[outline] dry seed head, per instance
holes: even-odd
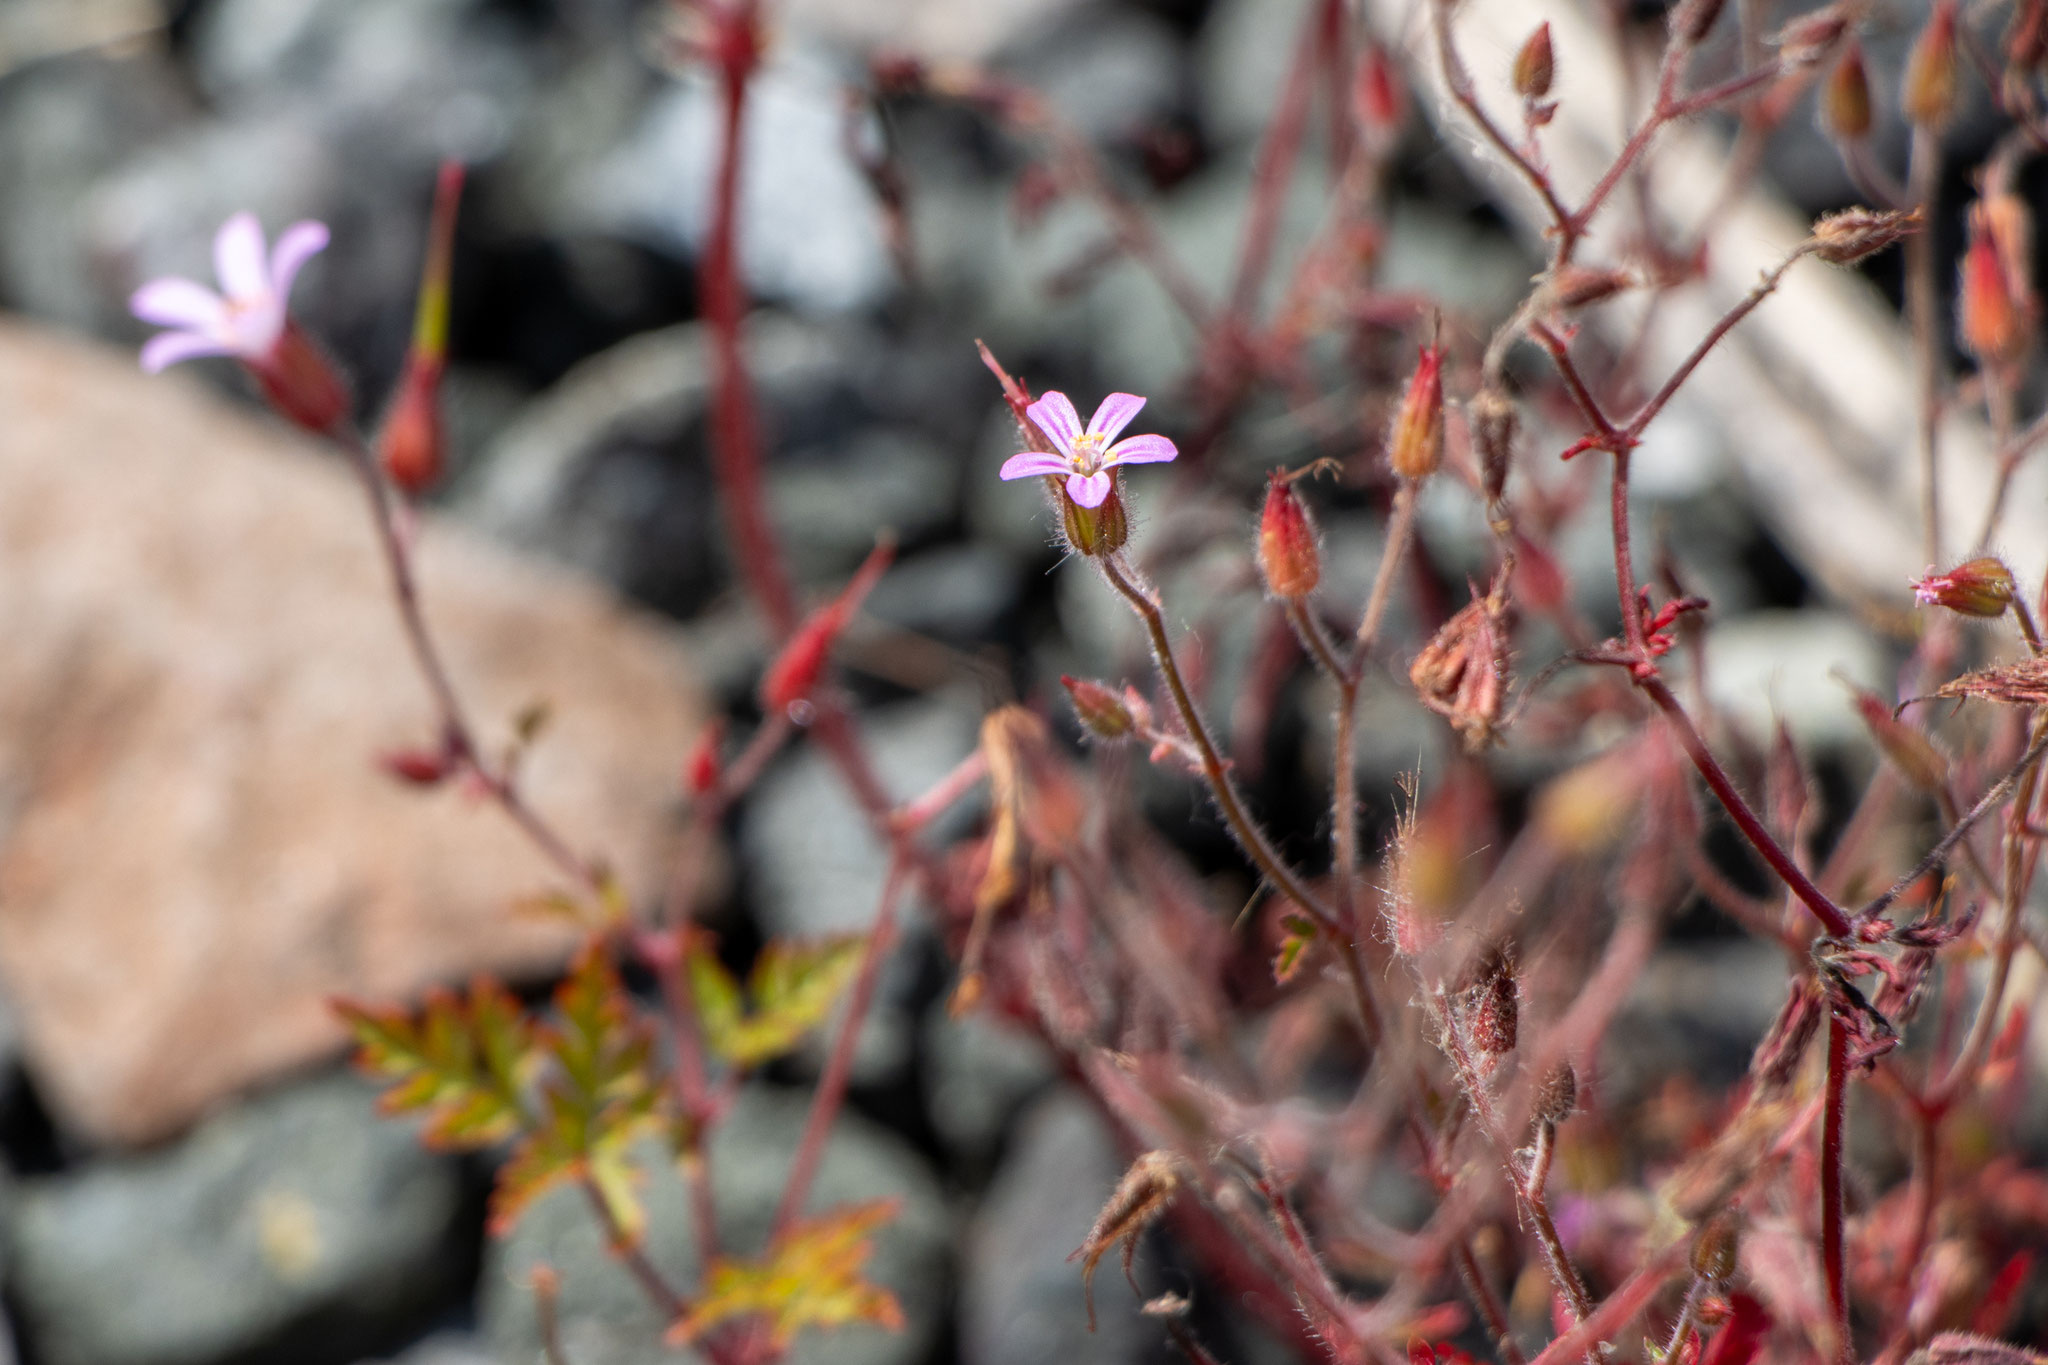
[[[1512,77],[1514,90],[1527,101],[1539,101],[1547,96],[1552,86],[1555,71],[1552,38],[1549,24],[1545,20],[1532,31],[1518,51],[1512,69]]]
[[[1291,600],[1302,598],[1314,591],[1320,579],[1320,558],[1316,528],[1306,508],[1285,475],[1276,471],[1270,478],[1260,520],[1257,557],[1268,591],[1276,598]]]
[[[1092,1297],[1092,1279],[1097,1263],[1110,1247],[1122,1242],[1124,1268],[1128,1277],[1138,1237],[1165,1209],[1180,1185],[1180,1159],[1172,1152],[1161,1149],[1142,1153],[1127,1171],[1103,1207],[1083,1244],[1068,1259],[1082,1259],[1084,1295],[1088,1306],[1090,1330],[1094,1330],[1095,1318]]]
[[[1493,739],[1506,698],[1509,672],[1505,584],[1499,580],[1485,597],[1476,597],[1444,624],[1411,665],[1410,680],[1424,705],[1446,718],[1460,735],[1468,751],[1477,752]]]
[[[1918,229],[1921,222],[1920,211],[1876,210],[1858,207],[1826,215],[1815,222],[1809,241],[1815,254],[1832,264],[1851,264],[1892,245],[1906,235]]]
[[[1859,141],[1869,133],[1872,125],[1871,95],[1860,43],[1850,40],[1822,90],[1820,106],[1825,127],[1837,139],[1848,142]]]
[[[1408,383],[1389,438],[1389,461],[1397,477],[1410,482],[1422,481],[1435,471],[1441,460],[1443,445],[1443,393],[1441,377],[1442,350],[1437,346],[1422,347],[1418,363]]]
[[[1956,39],[1956,9],[1954,0],[1937,1],[1909,56],[1901,97],[1901,110],[1910,122],[1937,132],[1953,118],[1959,104],[1960,78]]]

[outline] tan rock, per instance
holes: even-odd
[[[345,466],[275,426],[235,411],[188,375],[142,376],[130,352],[99,349],[16,326],[0,326],[0,979],[19,1016],[28,1065],[59,1122],[101,1142],[136,1143],[172,1133],[226,1093],[335,1051],[343,1038],[325,1003],[334,994],[389,1000],[483,969],[532,976],[559,962],[573,937],[565,927],[512,913],[513,901],[562,883],[496,810],[451,790],[409,791],[376,770],[377,752],[429,740],[432,712],[404,648],[361,496]],[[554,719],[526,765],[526,790],[578,849],[604,856],[642,900],[658,882],[672,829],[678,767],[704,712],[674,635],[599,590],[430,521],[421,532],[426,606],[478,727],[494,742],[529,701],[547,699]]]

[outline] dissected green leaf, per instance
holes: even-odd
[[[1318,931],[1314,922],[1301,915],[1290,914],[1283,917],[1281,923],[1286,932],[1274,959],[1274,973],[1276,982],[1284,984],[1292,979],[1300,969],[1308,948],[1314,943]]]
[[[523,1081],[534,1056],[534,1036],[516,1001],[501,984],[480,976],[465,996],[443,989],[430,993],[418,1014],[399,1009],[379,1009],[339,1000],[334,1007],[351,1028],[358,1044],[357,1063],[363,1070],[392,1082],[380,1101],[386,1113],[423,1113],[427,1119],[424,1139],[435,1147],[468,1149],[486,1146],[514,1135],[527,1124],[520,1097]]]
[[[541,1116],[500,1172],[489,1215],[493,1233],[503,1235],[538,1195],[566,1180],[588,1181],[607,1213],[614,1237],[630,1245],[644,1234],[645,1216],[635,1189],[639,1179],[628,1154],[633,1141],[656,1123],[660,1081],[652,1069],[652,1036],[599,942],[593,942],[578,955],[569,975],[554,994],[555,1018],[533,1030],[538,1052],[545,1065],[541,1087]]]
[[[872,1248],[872,1234],[895,1216],[900,1201],[889,1199],[844,1206],[818,1218],[794,1225],[778,1237],[765,1256],[754,1260],[720,1258],[711,1263],[703,1291],[692,1310],[669,1329],[671,1345],[686,1345],[722,1322],[757,1316],[769,1319],[773,1347],[785,1351],[803,1329],[869,1322],[897,1331],[904,1325],[901,1308],[894,1294],[861,1277]]]
[[[692,989],[706,1044],[716,1055],[737,1066],[752,1068],[788,1052],[824,1021],[857,972],[865,940],[856,934],[802,942],[771,941],[760,954],[750,975],[744,999],[737,982],[704,943],[693,945],[689,958]]]

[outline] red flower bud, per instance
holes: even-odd
[[[1411,482],[1421,481],[1434,472],[1441,460],[1443,440],[1443,393],[1440,370],[1443,352],[1438,346],[1422,347],[1417,366],[1410,379],[1394,423],[1389,442],[1389,461],[1397,476]]]
[[[1136,728],[1137,719],[1121,697],[1107,686],[1098,682],[1062,675],[1061,681],[1068,691],[1077,717],[1085,728],[1097,739],[1115,741],[1128,738]]]
[[[686,761],[684,771],[685,787],[692,796],[700,798],[712,792],[723,781],[724,769],[721,751],[725,728],[719,723],[713,723],[705,728]]]
[[[1512,70],[1512,80],[1515,91],[1527,101],[1540,101],[1548,95],[1554,79],[1554,54],[1549,23],[1545,20],[1532,31],[1517,53]]]
[[[1354,113],[1368,134],[1376,138],[1390,138],[1397,133],[1405,120],[1406,94],[1399,73],[1385,51],[1375,45],[1368,48],[1360,60],[1356,71],[1353,93]]]
[[[1959,103],[1959,65],[1956,47],[1956,9],[1954,0],[1938,0],[1909,56],[1901,97],[1901,109],[1910,122],[1937,132],[1953,118]]]
[[[380,768],[390,776],[402,782],[418,786],[434,786],[445,780],[452,773],[453,765],[447,750],[406,749],[392,751],[379,755],[377,762]]]
[[[295,321],[288,319],[270,350],[259,359],[245,361],[245,365],[273,409],[298,426],[319,434],[329,434],[348,411],[348,392],[334,366]]]
[[[2025,207],[2010,193],[1992,193],[1980,200],[1969,213],[1969,240],[1964,259],[1958,303],[1959,328],[1964,346],[1982,363],[2013,361],[2024,351],[2028,339],[2032,306],[2027,280],[2031,232]]]
[[[763,674],[759,695],[763,711],[772,716],[787,712],[794,705],[809,698],[822,676],[833,646],[856,610],[893,558],[894,542],[886,541],[877,545],[840,595],[815,611],[801,623]]]
[[[378,456],[387,475],[398,488],[411,497],[421,495],[437,481],[444,469],[445,436],[439,395],[442,365],[415,355],[409,357],[396,394],[378,437]]]
[[[1257,558],[1269,592],[1278,599],[1298,599],[1314,591],[1320,579],[1320,560],[1316,529],[1307,510],[1285,475],[1276,471],[1270,478],[1260,521]]]
[[[1872,125],[1871,97],[1865,65],[1859,44],[1851,39],[1828,79],[1821,93],[1820,108],[1825,126],[1834,137],[1845,142],[1859,141],[1868,134]]]
[[[1969,561],[1939,575],[1930,572],[1912,583],[1916,599],[1920,604],[1940,606],[1963,615],[1989,619],[2002,616],[2013,599],[2014,580],[2008,568],[1997,558],[1987,557]]]

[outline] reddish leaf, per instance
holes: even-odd
[[[742,1318],[766,1318],[775,1350],[784,1351],[804,1329],[868,1322],[896,1331],[904,1325],[901,1308],[894,1294],[861,1278],[872,1248],[872,1234],[896,1215],[899,1201],[891,1199],[844,1206],[816,1219],[796,1224],[777,1237],[765,1256],[754,1260],[720,1258],[710,1265],[703,1292],[690,1312],[671,1326],[667,1337],[671,1345],[687,1345],[718,1324]]]
[[[534,1039],[515,999],[498,982],[479,976],[466,998],[448,990],[433,991],[417,1015],[398,1009],[378,1009],[346,1001],[333,1002],[358,1042],[357,1064],[367,1072],[393,1082],[380,1101],[385,1113],[423,1113],[427,1119],[424,1140],[436,1147],[466,1149],[484,1147],[514,1135],[528,1124],[521,1102],[522,1079],[533,1058]]]

